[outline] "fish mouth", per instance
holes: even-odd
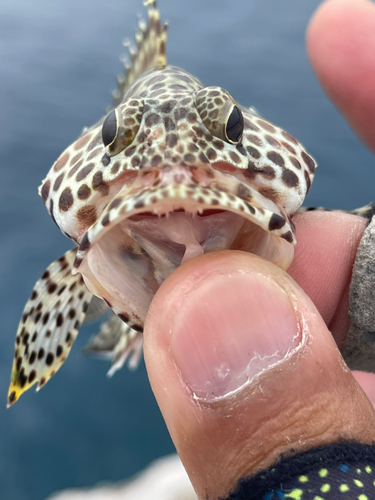
[[[129,187],[124,187],[106,208],[98,221],[91,227],[82,240],[77,254],[74,271],[81,273],[89,290],[106,301],[117,314],[132,327],[141,331],[152,299],[161,284],[177,267],[202,254],[222,250],[240,250],[255,254],[272,262],[286,271],[294,256],[294,234],[288,218],[272,203],[247,186],[251,201],[246,201],[227,186],[214,181],[209,185],[178,183],[163,184],[139,190],[129,195]],[[235,190],[240,193],[238,180]]]

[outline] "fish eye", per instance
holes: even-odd
[[[133,97],[130,101],[123,103],[118,107],[110,112],[105,119],[102,126],[102,140],[106,150],[106,155],[110,157],[117,155],[132,143],[139,130],[143,112],[143,102],[139,99]]]
[[[235,145],[239,144],[242,139],[244,124],[242,113],[228,92],[220,87],[207,87],[198,91],[195,95],[195,102],[197,109],[204,124],[212,134],[228,143]]]
[[[241,141],[244,127],[244,122],[242,114],[239,108],[235,105],[233,108],[231,113],[226,123],[225,134],[228,142],[232,143],[237,145]]]
[[[118,122],[115,110],[112,110],[107,116],[103,123],[102,130],[102,137],[103,143],[106,148],[111,146],[114,142],[116,138],[117,134],[118,128],[117,124]]]

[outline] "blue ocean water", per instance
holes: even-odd
[[[121,71],[119,58],[123,36],[132,37],[138,13],[144,12],[141,0],[3,0],[0,4],[0,220],[2,237],[0,241],[0,290],[2,345],[0,352],[0,444],[0,498],[16,500],[41,500],[60,488],[88,486],[102,480],[120,480],[134,474],[154,459],[174,450],[148,383],[144,365],[135,373],[124,369],[109,380],[105,376],[108,365],[101,361],[83,358],[80,351],[94,329],[91,325],[82,330],[65,366],[39,394],[30,391],[10,410],[4,409],[11,366],[15,333],[22,310],[34,283],[48,264],[71,246],[51,221],[36,190],[54,160],[79,134],[83,126],[91,124],[101,117],[110,102],[110,91],[115,85],[115,75]],[[265,116],[298,137],[320,164],[307,204],[350,209],[373,200],[374,159],[359,142],[322,92],[308,64],[304,46],[305,27],[319,0],[233,0],[195,0],[183,1],[159,0],[162,16],[170,22],[168,49],[169,62],[190,71],[208,85],[219,85],[227,89],[241,103],[254,106]]]

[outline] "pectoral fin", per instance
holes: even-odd
[[[66,359],[86,314],[87,309],[93,296],[86,287],[80,274],[73,276],[71,272],[77,249],[72,249],[51,264],[37,282],[31,295],[25,306],[17,332],[14,359],[8,396],[7,407],[11,406],[21,395],[33,385],[37,383],[37,391],[54,375]]]

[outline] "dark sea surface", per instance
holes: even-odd
[[[51,382],[37,394],[31,389],[11,410],[4,409],[13,355],[15,333],[22,310],[35,282],[47,265],[72,246],[54,225],[37,193],[37,188],[55,159],[79,134],[83,126],[91,124],[101,117],[110,102],[110,91],[115,85],[115,75],[121,71],[122,37],[132,37],[139,13],[145,12],[141,0],[2,0],[0,4],[0,218],[1,230],[0,253],[0,290],[2,347],[0,356],[0,498],[8,500],[42,500],[60,488],[88,486],[104,480],[120,480],[136,473],[157,457],[171,453],[174,449],[149,386],[144,364],[135,373],[124,369],[108,380],[105,376],[108,366],[105,362],[81,357],[81,350],[95,327],[84,327],[65,365]],[[319,0],[188,0],[159,0],[162,16],[170,22],[168,49],[169,62],[190,71],[208,85],[219,85],[227,89],[242,104],[253,105],[268,119],[284,127],[304,144],[320,165],[306,204],[351,209],[374,199],[374,159],[360,143],[322,92],[309,66],[305,52],[304,33],[309,19]]]

